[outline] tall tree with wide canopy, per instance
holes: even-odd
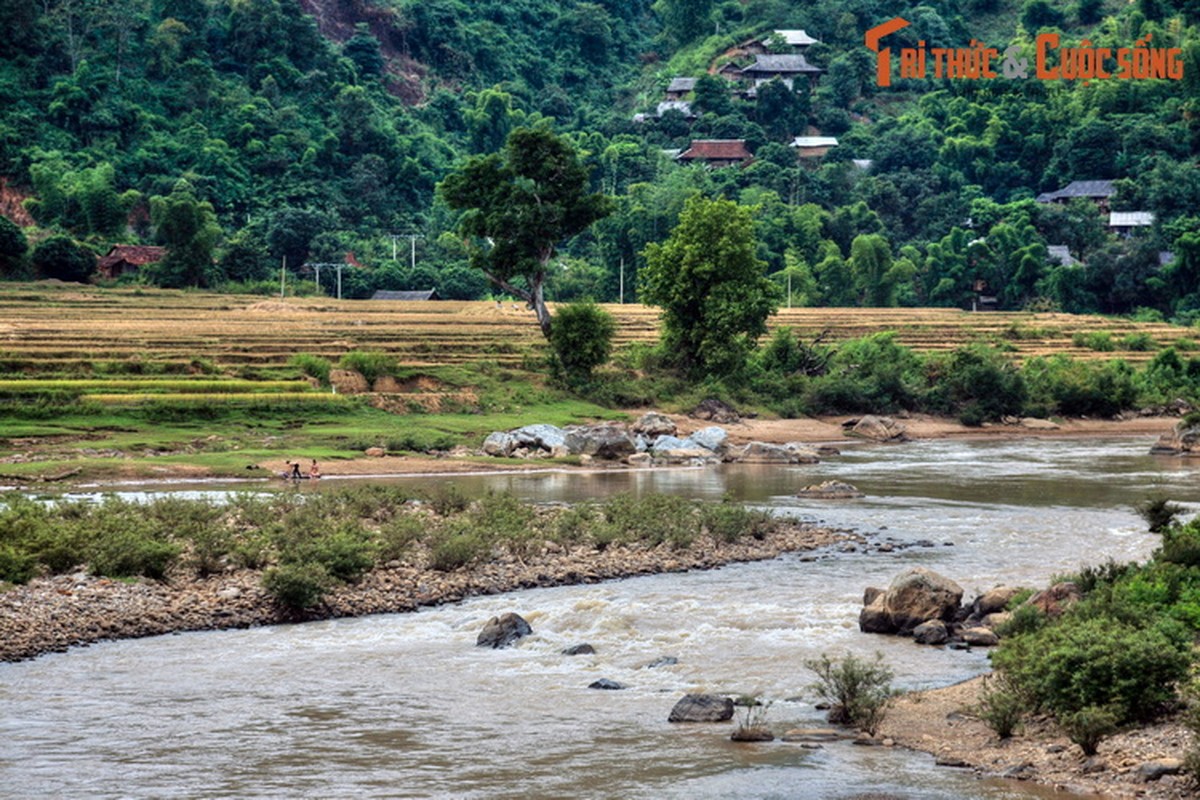
[[[457,228],[466,239],[473,265],[482,271],[494,285],[527,302],[535,312],[544,336],[550,337],[551,317],[544,298],[544,284],[549,263],[559,243],[579,233],[610,212],[610,200],[601,194],[588,192],[588,172],[569,143],[546,129],[517,128],[511,132],[501,153],[473,158],[443,181],[438,189],[451,208],[465,210]]]
[[[646,264],[639,273],[641,300],[663,308],[663,350],[693,378],[730,375],[739,369],[758,338],[766,331],[766,319],[777,309],[781,292],[764,274],[766,263],[757,258],[752,209],[727,199],[710,199],[697,195],[688,199],[676,227],[663,244],[649,244],[645,252]]]

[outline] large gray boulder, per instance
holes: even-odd
[[[896,577],[886,591],[876,597],[860,614],[860,629],[864,632],[893,633],[907,633],[923,623],[931,620],[952,621],[960,607],[963,590],[957,583],[931,570],[917,566]]]
[[[576,455],[586,455],[597,459],[618,460],[637,451],[636,443],[626,429],[618,423],[606,423],[597,425],[574,427],[566,430],[565,445],[570,453]]]
[[[497,649],[508,647],[524,636],[532,634],[532,629],[526,620],[514,612],[508,612],[497,617],[492,617],[485,625],[477,637],[477,646]]]
[[[731,424],[740,422],[740,416],[734,408],[715,398],[710,398],[701,402],[692,413],[691,416],[698,419],[702,419],[722,424]]]
[[[674,436],[677,431],[677,425],[669,416],[656,412],[648,412],[638,419],[631,429],[636,433],[640,433],[651,439],[661,436]]]
[[[487,437],[484,442],[482,448],[484,453],[488,455],[500,457],[507,457],[515,449],[516,445],[513,438],[509,433],[503,432],[494,432]]]
[[[754,441],[740,447],[727,447],[725,453],[725,460],[747,463],[808,464],[819,463],[815,451],[806,448],[802,448],[795,443],[783,445]]]
[[[672,709],[668,718],[668,722],[722,722],[732,719],[734,712],[734,705],[731,698],[710,694],[689,694],[680,699]]]
[[[684,440],[672,435],[664,435],[657,438],[651,446],[650,450],[654,455],[670,450],[675,450],[688,449],[688,445]]]
[[[549,451],[556,447],[561,447],[565,445],[566,434],[563,430],[555,426],[547,424],[531,424],[511,431],[510,435],[518,447],[535,448]]]
[[[856,421],[847,431],[847,435],[883,442],[900,442],[907,441],[906,429],[903,425],[888,417],[868,415]]]
[[[1018,587],[1006,586],[998,586],[987,591],[977,597],[972,604],[972,613],[976,616],[982,618],[992,614],[1005,611],[1008,603],[1022,590]]]
[[[1161,435],[1159,439],[1152,447],[1150,453],[1164,455],[1187,455],[1200,454],[1200,426],[1189,426],[1181,421],[1170,431]]]
[[[691,433],[685,441],[684,448],[702,448],[716,454],[721,453],[725,447],[728,435],[724,429],[718,426],[709,426]]]

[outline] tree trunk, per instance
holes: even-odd
[[[529,301],[530,307],[534,310],[544,337],[549,341],[551,334],[552,318],[544,298],[544,273],[538,273],[534,278],[532,296]]]
[[[485,270],[484,275],[494,284],[501,289],[525,301],[528,307],[535,311],[539,326],[544,336],[548,340],[550,336],[552,319],[544,298],[544,285],[545,275],[544,271],[530,276],[531,290],[528,291],[512,285],[507,281]]]

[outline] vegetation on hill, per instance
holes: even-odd
[[[435,187],[464,156],[497,152],[515,127],[550,127],[567,136],[583,157],[595,188],[614,198],[614,214],[562,246],[545,288],[550,300],[635,298],[648,244],[663,242],[690,195],[721,196],[754,210],[758,256],[795,305],[969,305],[983,289],[1004,308],[1041,307],[1123,314],[1146,308],[1188,322],[1200,307],[1194,279],[1200,272],[1196,101],[1200,64],[1195,8],[1180,0],[1082,1],[1065,10],[1038,0],[950,0],[935,5],[821,2],[658,0],[654,3],[416,0],[112,0],[13,0],[0,13],[0,168],[10,209],[22,195],[35,224],[24,231],[0,230],[0,268],[8,274],[74,275],[64,237],[101,253],[114,241],[161,242],[185,254],[144,277],[166,285],[220,285],[229,281],[264,287],[281,264],[342,263],[350,252],[364,268],[343,270],[343,295],[359,298],[378,288],[437,288],[443,297],[481,297],[490,290],[455,234],[457,215],[436,198]],[[898,13],[912,24],[889,37],[891,46],[967,47],[974,37],[1003,52],[1011,43],[1027,49],[1039,30],[1062,30],[1064,43],[1126,48],[1145,36],[1154,46],[1182,48],[1184,79],[1091,81],[898,79],[887,90],[876,86],[873,54],[863,46],[863,32]],[[738,46],[798,27],[819,39],[804,55],[826,71],[813,91],[772,82],[747,99],[707,70],[751,59]],[[1152,229],[1125,240],[1111,235],[1102,214],[1085,199],[1061,207],[1032,200],[1073,180],[1115,179],[1114,209],[1154,212]],[[676,164],[661,152],[701,138],[744,138],[756,157],[749,166],[714,169]],[[669,79],[677,75],[699,78],[689,100],[696,119],[655,108]],[[841,143],[819,159],[798,159],[788,142],[806,132],[839,137]],[[1048,256],[1047,245],[1064,245],[1086,268]]]

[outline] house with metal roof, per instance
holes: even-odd
[[[837,137],[821,136],[796,136],[791,143],[790,146],[796,149],[799,158],[821,158],[833,147],[838,145]]]
[[[1110,180],[1089,180],[1085,181],[1072,181],[1065,187],[1054,192],[1042,193],[1035,198],[1038,203],[1055,203],[1064,204],[1075,198],[1083,198],[1091,200],[1107,210],[1109,200],[1115,192],[1114,181]]]
[[[435,289],[421,291],[403,291],[381,290],[376,291],[372,296],[371,300],[406,301],[428,301],[441,299]]]
[[[1068,245],[1047,245],[1048,259],[1064,266],[1078,266],[1082,263],[1070,254]]]
[[[127,245],[113,245],[107,254],[97,262],[97,271],[100,277],[107,279],[116,279],[123,275],[137,272],[144,266],[162,261],[166,254],[166,248],[159,246]]]
[[[676,156],[676,160],[686,163],[704,163],[711,167],[742,166],[753,160],[753,154],[747,149],[745,140],[739,138],[733,140],[693,140],[688,148]]]
[[[777,36],[783,39],[784,43],[791,47],[795,52],[799,52],[811,45],[820,43],[817,39],[813,38],[802,29],[780,29],[772,32],[773,33],[764,39],[762,44],[767,45],[771,39]]]
[[[697,79],[692,77],[674,77],[670,82],[665,93],[666,100],[671,101],[677,101],[681,100],[695,89]]]
[[[1109,214],[1108,228],[1114,233],[1126,238],[1139,230],[1146,229],[1153,225],[1155,217],[1153,212],[1143,211],[1114,211]]]
[[[807,77],[813,86],[824,70],[813,65],[801,54],[790,54],[778,55],[764,54],[758,55],[754,63],[740,70],[739,74],[742,79],[751,83],[756,87],[771,80],[780,79],[790,88],[794,88],[794,83],[797,77]]]

